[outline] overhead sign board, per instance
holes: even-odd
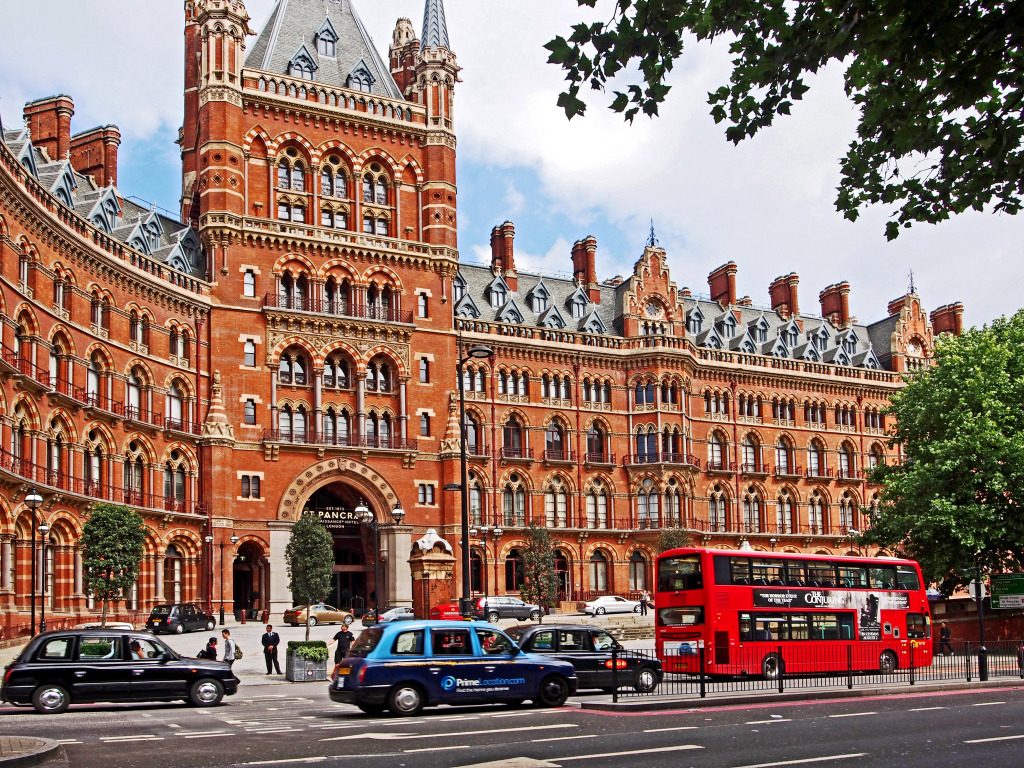
[[[1024,608],[1024,574],[997,574],[990,577],[990,583],[992,595],[991,602],[991,607],[995,609],[1019,609]]]

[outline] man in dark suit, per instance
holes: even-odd
[[[272,625],[266,625],[266,633],[262,636],[261,641],[264,651],[268,676],[272,673],[272,667],[275,669],[277,674],[281,674],[278,658],[278,647],[280,642],[280,638],[279,634],[273,631]]]

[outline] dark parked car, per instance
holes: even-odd
[[[206,613],[194,604],[167,604],[154,606],[146,624],[146,629],[154,634],[165,633],[181,634],[182,632],[200,630],[213,630],[216,626],[216,621],[214,617]]]
[[[5,670],[0,698],[15,705],[33,705],[39,713],[61,713],[72,703],[184,700],[196,706],[214,706],[225,696],[236,693],[239,682],[227,663],[181,657],[148,632],[92,629],[49,632],[36,636]]]
[[[551,656],[571,663],[576,671],[580,689],[597,688],[610,692],[616,687],[631,686],[639,693],[648,693],[656,689],[663,678],[662,663],[654,658],[648,658],[639,653],[623,649],[621,645],[604,630],[586,625],[532,625],[525,627],[513,627],[508,632],[524,651]],[[617,651],[614,660],[612,650]],[[617,665],[617,672],[612,672]]]
[[[484,598],[479,598],[473,608],[474,617],[493,623],[498,620],[512,618],[522,621],[529,619],[535,621],[539,620],[541,616],[540,606],[528,604],[518,598],[506,596],[492,596]]]
[[[361,619],[363,626],[370,626],[387,623],[395,621],[405,621],[414,620],[415,618],[412,608],[408,606],[398,606],[394,607],[386,607],[381,610],[379,618],[377,614],[377,609],[371,609],[366,612]]]

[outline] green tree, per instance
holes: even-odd
[[[84,525],[82,534],[84,587],[87,593],[102,601],[101,625],[105,626],[109,601],[121,599],[137,580],[140,563],[144,553],[145,527],[142,517],[135,511],[125,506],[110,504],[96,504]]]
[[[289,587],[296,604],[308,606],[326,595],[330,589],[334,563],[333,540],[331,536],[315,514],[303,514],[292,527],[290,538],[285,551]],[[309,624],[307,621],[305,640],[309,640]]]
[[[736,144],[772,124],[777,115],[786,115],[809,89],[807,78],[832,62],[844,69],[845,90],[860,112],[857,136],[840,162],[842,175],[835,208],[852,221],[870,204],[897,205],[885,227],[890,240],[915,222],[936,223],[969,209],[1018,213],[1023,195],[1024,71],[1020,31],[1024,25],[1024,3],[993,0],[850,0],[839,3],[815,0],[615,0],[614,12],[607,22],[575,24],[568,40],[560,35],[548,43],[549,61],[564,68],[569,86],[557,99],[570,118],[586,111],[578,92],[583,82],[598,90],[614,87],[610,108],[631,121],[640,112],[653,117],[671,88],[665,83],[688,38],[700,43],[723,38],[729,41],[733,67],[730,82],[708,93],[713,119],[727,124],[726,137]],[[578,5],[593,8],[598,0],[577,0]],[[624,72],[631,65],[638,74]]]
[[[861,541],[895,549],[919,561],[927,581],[935,581],[946,594],[971,579],[975,563],[997,572],[1020,567],[1024,545],[1024,514],[1020,514],[1024,493],[1024,327],[1024,309],[1008,320],[1001,318],[985,328],[968,330],[960,336],[939,338],[932,367],[909,378],[906,387],[892,397],[891,413],[897,418],[891,443],[899,447],[904,461],[874,469],[872,479],[884,485],[880,505]]]
[[[663,529],[659,537],[657,548],[659,554],[667,551],[671,549],[690,546],[692,542],[692,538],[689,532],[683,530],[678,528],[671,528]]]
[[[549,609],[556,605],[558,594],[558,585],[555,570],[555,555],[553,543],[548,529],[533,522],[522,531],[525,545],[520,551],[523,573],[523,583],[521,589],[522,598],[527,602],[534,603],[545,609]]]

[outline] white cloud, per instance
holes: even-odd
[[[868,210],[857,223],[845,222],[833,208],[839,158],[851,138],[856,115],[842,93],[840,73],[829,70],[817,77],[805,101],[757,138],[732,147],[707,113],[706,92],[728,80],[728,56],[723,46],[690,45],[673,73],[673,87],[659,119],[638,118],[631,127],[605,108],[606,97],[596,93],[586,117],[568,122],[554,103],[563,83],[561,71],[547,63],[543,44],[557,34],[565,35],[586,10],[542,0],[445,0],[450,39],[463,69],[455,103],[460,163],[481,163],[495,169],[490,191],[503,217],[523,214],[516,224],[520,236],[531,228],[520,185],[501,178],[501,170],[536,173],[547,212],[564,217],[566,228],[536,265],[559,272],[571,271],[569,243],[597,221],[643,237],[653,217],[677,284],[706,291],[706,273],[729,258],[738,262],[738,290],[766,303],[768,282],[779,273],[800,273],[802,308],[814,312],[818,290],[842,278],[852,282],[851,309],[865,321],[883,317],[887,301],[905,291],[909,268],[928,308],[959,299],[965,301],[967,323],[982,323],[1021,304],[1006,287],[1024,282],[1024,218],[971,213],[936,227],[916,226],[890,245],[883,237],[884,210]],[[73,95],[76,105],[75,130],[116,122],[127,140],[147,138],[159,130],[178,129],[182,107],[182,4],[176,0],[140,3],[135,0],[55,0],[48,7],[47,56],[38,56],[42,29],[38,8],[9,3],[0,32],[0,108],[9,125],[19,120],[22,102],[61,91]],[[408,15],[419,30],[423,0],[354,0],[380,51],[386,52],[396,17]],[[489,261],[489,223],[463,216],[460,236],[464,253]],[[613,254],[599,242],[598,267],[600,275],[628,274],[640,252]],[[247,1],[254,29],[267,18],[274,0]],[[535,258],[524,251],[517,263],[524,267]],[[595,16],[607,18],[606,0]]]

